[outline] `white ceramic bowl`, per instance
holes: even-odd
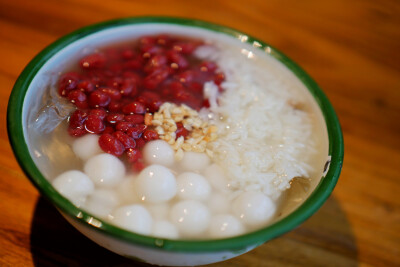
[[[225,260],[242,254],[294,228],[314,213],[325,201],[335,186],[340,173],[343,157],[343,141],[339,124],[332,107],[326,97],[313,80],[296,64],[274,48],[245,34],[232,29],[196,20],[159,17],[141,17],[115,20],[83,28],[60,39],[46,48],[33,59],[24,70],[16,82],[10,98],[8,110],[8,129],[10,141],[16,157],[23,170],[37,188],[63,215],[73,226],[96,243],[118,254],[152,264],[182,266],[207,264]],[[51,74],[62,72],[69,63],[82,56],[85,50],[101,45],[111,44],[133,39],[140,36],[165,32],[199,38],[209,38],[225,40],[244,46],[251,51],[256,51],[268,54],[297,77],[317,103],[325,120],[329,141],[328,156],[330,160],[327,164],[324,175],[308,199],[293,212],[284,218],[264,228],[237,237],[215,240],[169,240],[136,234],[116,227],[76,207],[54,189],[45,177],[50,176],[53,168],[51,158],[55,155],[47,155],[45,150],[37,147],[31,134],[30,128],[42,103],[42,97],[46,92],[49,83],[53,83]]]

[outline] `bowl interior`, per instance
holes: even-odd
[[[248,60],[261,60],[267,63],[266,71],[270,72],[281,79],[289,81],[286,86],[310,105],[310,110],[319,122],[318,126],[314,130],[319,132],[321,152],[316,160],[321,167],[329,161],[326,169],[317,174],[322,179],[315,179],[307,200],[287,207],[280,220],[267,227],[245,235],[216,241],[204,241],[164,240],[163,248],[170,250],[187,251],[218,250],[230,248],[240,248],[250,244],[259,244],[291,229],[306,219],[318,209],[330,194],[339,176],[343,154],[343,146],[340,128],[337,118],[328,100],[312,79],[297,65],[275,49],[246,35],[227,28],[198,21],[160,18],[149,18],[145,19],[129,19],[113,21],[85,28],[62,38],[44,50],[28,65],[15,84],[10,100],[8,115],[8,127],[10,139],[17,158],[26,174],[44,195],[63,211],[83,223],[88,223],[96,229],[122,239],[153,247],[156,239],[125,231],[98,219],[96,224],[92,224],[94,217],[77,208],[55,191],[46,178],[50,180],[65,169],[58,167],[60,162],[68,161],[71,155],[71,149],[62,140],[52,139],[51,135],[44,138],[35,126],[39,114],[49,101],[42,96],[49,95],[49,90],[56,85],[59,73],[71,67],[73,62],[103,46],[128,41],[140,36],[161,33],[168,33],[237,45],[237,52],[248,55]]]

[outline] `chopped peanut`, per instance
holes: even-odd
[[[164,103],[160,108],[158,112],[154,113],[150,120],[151,125],[156,126],[155,130],[156,130],[160,137],[171,145],[175,151],[175,160],[181,160],[183,156],[183,151],[206,152],[208,156],[212,157],[213,154],[211,150],[206,149],[208,142],[214,141],[217,137],[218,128],[214,125],[209,125],[208,122],[201,119],[197,111],[192,109],[184,104],[180,106],[169,103]],[[176,139],[176,132],[178,128],[177,123],[181,123],[183,126],[189,133],[186,137],[182,136]]]

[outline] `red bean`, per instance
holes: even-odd
[[[83,58],[80,62],[80,66],[85,69],[96,69],[105,67],[106,59],[104,55],[105,54],[98,53],[94,53]]]
[[[145,130],[143,134],[143,139],[148,142],[148,141],[155,140],[159,138],[159,136],[157,132],[153,130]]]
[[[144,78],[143,82],[143,86],[147,89],[152,90],[156,89],[158,85],[164,81],[169,75],[169,69],[165,67],[164,68],[160,68],[155,70],[150,74]]]
[[[146,110],[145,111],[145,107],[142,103],[135,101],[133,101],[133,102],[129,104],[124,106],[122,109],[123,113],[126,114],[144,114]]]
[[[68,94],[68,99],[73,103],[78,102],[82,102],[86,100],[87,98],[86,94],[80,90],[78,89],[73,89],[75,90],[71,90]]]
[[[167,56],[170,63],[174,63],[177,64],[177,65],[180,70],[187,68],[189,65],[189,63],[187,59],[181,54],[175,51],[171,51],[173,50],[167,52]]]
[[[200,64],[200,71],[204,72],[208,72],[213,73],[217,69],[217,65],[213,62],[209,61],[205,61]]]
[[[123,121],[124,119],[124,115],[120,113],[113,113],[106,116],[106,121],[111,124],[116,124]]]
[[[70,91],[76,88],[80,79],[81,79],[80,74],[79,74],[75,72],[68,72],[61,75],[59,82],[59,94],[62,96],[66,97]]]
[[[105,125],[103,121],[99,116],[95,115],[88,115],[87,119],[85,122],[85,128],[89,133],[93,133],[98,134],[103,132],[105,128]]]
[[[83,81],[82,81],[78,84],[76,88],[81,90],[85,92],[86,93],[90,93],[94,91],[95,89],[95,85],[91,82],[89,80],[85,80]]]
[[[120,131],[117,131],[113,133],[113,136],[117,138],[118,140],[119,141],[124,145],[125,149],[132,149],[136,147],[136,143],[135,140],[124,133]]]
[[[191,41],[187,41],[185,42],[176,42],[178,43],[174,44],[173,49],[178,52],[184,54],[191,54],[196,49],[199,44]]]
[[[109,105],[108,106],[108,110],[111,112],[120,112],[125,104],[123,102],[119,101],[117,101],[111,100]]]
[[[176,135],[176,139],[177,139],[181,136],[183,136],[185,138],[188,136],[189,132],[186,128],[184,128],[182,123],[178,122],[177,124],[177,128],[179,128],[175,131]]]
[[[104,152],[105,150],[105,152],[113,155],[118,157],[122,155],[124,153],[125,149],[124,145],[120,142],[117,138],[110,134],[102,134],[99,139],[99,145]]]
[[[118,131],[126,132],[135,125],[131,122],[121,121],[117,123],[115,129]]]
[[[118,100],[122,98],[121,93],[118,89],[109,87],[102,87],[104,88],[99,88],[100,91],[108,95],[109,96],[111,100]]]
[[[82,127],[87,118],[88,114],[85,112],[81,110],[76,110],[70,115],[69,120],[69,127],[74,129],[80,127]]]
[[[146,141],[142,138],[137,138],[139,139],[135,139],[136,143],[136,148],[140,149],[143,148],[146,143]]]
[[[135,114],[131,115],[126,115],[125,117],[125,121],[134,123],[135,124],[142,124],[144,121],[144,116],[139,114]]]
[[[71,136],[76,137],[80,137],[86,134],[88,132],[84,129],[79,127],[77,128],[68,128],[68,134]]]
[[[114,132],[114,128],[110,126],[106,126],[104,132],[103,130],[103,134],[112,134]]]
[[[126,133],[129,136],[135,139],[139,139],[142,135],[145,130],[146,130],[147,126],[143,124],[137,124],[139,125],[134,125],[127,130]],[[138,145],[138,140],[137,143]]]
[[[138,172],[142,171],[145,167],[145,164],[143,162],[139,161],[136,162],[132,164],[132,169],[134,172]]]
[[[105,109],[101,108],[96,108],[89,111],[90,116],[91,115],[95,115],[99,117],[103,120],[104,120],[104,119],[107,115],[107,111]]]
[[[109,95],[99,90],[96,90],[90,94],[89,99],[89,105],[92,107],[105,107],[110,103],[111,99]]]
[[[126,153],[128,161],[128,162],[132,163],[137,162],[137,161],[142,159],[142,154],[139,149],[131,148],[133,149],[128,149],[127,148]]]

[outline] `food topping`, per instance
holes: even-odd
[[[160,108],[158,112],[154,113],[151,123],[155,127],[160,139],[164,140],[170,144],[176,152],[174,157],[178,160],[181,160],[183,156],[183,151],[205,152],[212,157],[212,151],[207,149],[207,143],[213,141],[217,138],[217,127],[214,125],[209,125],[208,122],[201,119],[197,111],[185,105],[178,105],[169,103],[165,103]]]

